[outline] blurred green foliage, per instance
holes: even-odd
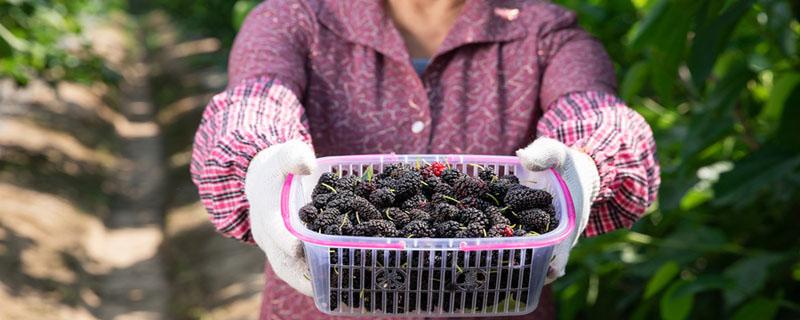
[[[572,253],[567,275],[556,282],[560,319],[587,318],[679,319],[688,318],[728,318],[741,319],[800,318],[800,186],[800,56],[798,52],[800,4],[787,0],[559,0],[555,1],[578,12],[581,24],[604,43],[617,67],[620,82],[619,95],[646,118],[655,132],[663,180],[657,205],[631,229],[582,240]],[[108,6],[104,0],[0,0],[0,76],[10,75],[19,80],[60,67],[102,73],[94,59],[73,58],[62,46],[61,39],[81,33],[74,21]],[[229,46],[246,13],[259,1],[248,0],[230,1],[148,0],[148,6],[165,11],[188,32],[219,39]],[[67,72],[65,78],[83,74]]]
[[[663,175],[658,206],[631,229],[584,240],[573,251],[567,276],[556,283],[562,319],[593,317],[648,319],[718,318],[757,319],[800,317],[800,239],[796,230],[800,222],[800,58],[797,46],[800,31],[798,2],[771,0],[709,1],[667,0],[562,0],[558,3],[577,11],[582,25],[602,41],[615,61],[620,81],[620,95],[649,121],[655,132]]]
[[[62,79],[86,82],[102,80],[112,82],[116,75],[104,65],[102,61],[89,50],[90,45],[85,28],[91,24],[96,16],[106,14],[112,9],[120,6],[119,0],[0,0],[0,77],[13,77],[18,83],[25,84],[32,77],[39,77],[49,81],[54,81]]]

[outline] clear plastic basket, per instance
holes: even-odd
[[[575,227],[575,215],[572,199],[564,182],[555,170],[532,172],[522,168],[516,157],[473,155],[360,155],[318,158],[319,171],[307,176],[287,176],[281,193],[281,210],[286,228],[303,242],[312,280],[316,306],[323,312],[332,315],[443,317],[520,315],[533,311],[537,306],[549,262],[556,246],[567,246],[566,239]],[[477,174],[474,164],[493,168],[499,174],[512,174],[518,176],[521,184],[551,192],[559,223],[556,229],[542,235],[521,237],[464,239],[420,238],[381,238],[325,235],[307,229],[297,215],[299,209],[310,201],[312,191],[322,172],[337,172],[343,175],[362,175],[371,167],[375,174],[381,172],[384,166],[394,163],[430,163],[436,161],[444,162],[461,171],[471,175]]]

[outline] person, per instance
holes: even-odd
[[[527,169],[540,171],[554,166],[564,176],[575,200],[578,223],[571,245],[579,235],[592,236],[631,226],[655,199],[660,180],[654,139],[646,121],[615,95],[615,70],[601,44],[578,26],[573,12],[543,1],[435,0],[268,0],[251,11],[233,44],[228,67],[229,87],[209,101],[195,138],[191,167],[192,178],[214,225],[222,234],[250,243],[255,242],[268,256],[261,319],[320,319],[326,316],[314,308],[302,245],[285,230],[278,209],[279,190],[287,173],[308,174],[315,169],[315,156],[356,154],[407,153],[516,155]],[[546,286],[537,310],[523,318],[555,318],[550,286]],[[547,281],[564,274],[569,248],[556,252]]]

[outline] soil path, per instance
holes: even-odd
[[[187,36],[170,23],[170,17],[156,10],[136,14],[116,13],[108,24],[90,27],[96,49],[122,77],[118,85],[33,82],[26,87],[16,86],[13,81],[0,79],[0,200],[0,312],[1,319],[256,319],[260,297],[264,256],[257,248],[221,237],[210,224],[188,175],[192,138],[204,106],[213,94],[225,87],[224,56],[219,41],[199,35]]]

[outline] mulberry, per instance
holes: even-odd
[[[404,226],[402,230],[402,234],[408,237],[419,238],[423,238],[430,237],[433,235],[432,231],[429,226],[428,222],[420,220],[413,220]]]
[[[460,198],[471,197],[477,197],[485,193],[488,189],[485,182],[479,179],[464,175],[454,181],[453,186],[455,191],[455,195]]]
[[[501,180],[506,180],[513,184],[519,184],[520,182],[518,177],[514,175],[505,175],[498,178]]]
[[[396,172],[401,172],[404,168],[405,167],[401,164],[390,164],[392,165],[388,165],[383,168],[382,172],[376,175],[377,180],[381,180],[389,178],[396,174]]]
[[[435,217],[434,220],[437,221],[456,220],[459,215],[459,210],[456,206],[444,203],[439,203],[434,206],[434,213]]]
[[[360,183],[356,185],[355,189],[355,193],[360,196],[367,199],[370,199],[371,194],[377,189],[377,185],[373,182],[367,181],[361,181]]]
[[[458,219],[461,223],[466,225],[468,224],[477,223],[483,226],[487,225],[488,220],[484,212],[474,208],[465,208],[461,209],[458,215]]]
[[[394,203],[395,199],[395,193],[391,189],[387,188],[381,188],[376,190],[370,195],[369,200],[377,206],[382,207],[389,207]]]
[[[433,192],[435,194],[440,194],[455,197],[455,192],[453,187],[446,183],[443,182],[438,184],[434,187]]]
[[[370,220],[382,219],[382,216],[376,207],[367,200],[361,197],[355,196],[344,198],[339,198],[329,201],[326,208],[333,208],[337,209],[341,212],[352,212],[355,218],[363,221]]]
[[[414,209],[423,209],[427,206],[429,202],[427,198],[423,195],[422,194],[418,194],[414,196],[413,196],[402,203],[401,208],[403,209],[407,209],[405,210]]]
[[[417,209],[413,209],[408,211],[408,216],[409,216],[411,220],[415,220],[430,221],[431,217],[429,213],[425,211]]]
[[[503,197],[505,196],[509,189],[511,187],[515,185],[514,183],[507,179],[502,178],[492,182],[488,184],[489,193],[502,201]]]
[[[447,220],[435,224],[434,226],[435,236],[443,238],[452,238],[456,237],[458,232],[460,231],[462,226],[459,222],[451,220]]]
[[[327,203],[331,198],[334,194],[332,193],[329,193],[325,194],[320,194],[312,197],[313,201],[313,206],[319,209],[321,209],[325,207]]]
[[[344,218],[340,211],[336,209],[326,209],[318,214],[315,219],[311,225],[314,231],[319,231],[327,227],[327,226],[340,224]]]
[[[480,210],[484,210],[490,206],[494,204],[494,203],[478,197],[467,197],[461,199],[459,205],[461,207],[469,207],[476,208]]]
[[[355,192],[356,187],[360,184],[361,180],[355,176],[347,176],[341,178],[334,183],[334,188],[338,191],[346,190]]]
[[[353,231],[353,227],[349,219],[343,216],[341,218],[341,223],[328,225],[322,228],[322,233],[332,235],[350,235]]]
[[[423,182],[422,190],[425,194],[425,195],[430,197],[432,194],[436,193],[437,188],[443,185],[449,187],[449,185],[436,176],[431,176],[424,178]]]
[[[509,225],[503,224],[498,224],[491,226],[487,232],[487,236],[490,237],[505,237],[512,236],[514,231],[513,230]]]
[[[546,191],[534,189],[521,185],[517,185],[509,190],[504,198],[504,202],[513,210],[519,212],[530,209],[544,207],[550,205],[552,201],[552,196]]]
[[[502,213],[501,209],[495,206],[488,206],[484,211],[491,225],[504,224],[508,225],[511,224],[510,220],[506,217]]]
[[[460,177],[463,175],[458,171],[454,169],[445,169],[440,176],[443,181],[451,185]]]
[[[380,186],[383,187],[389,188],[394,190],[396,198],[404,200],[412,196],[418,192],[421,186],[419,174],[414,175],[412,174],[407,175],[397,178],[388,178],[380,182]]]
[[[483,237],[486,231],[484,225],[480,223],[475,222],[469,223],[466,227],[462,229],[457,232],[456,237],[461,238],[478,238]]]
[[[422,175],[426,177],[435,176],[440,176],[442,173],[446,168],[446,167],[443,163],[439,162],[433,162],[432,164],[424,166],[421,170]]]
[[[538,209],[533,209],[524,211],[517,213],[520,217],[520,222],[528,229],[536,232],[542,234],[547,232],[551,230],[550,216],[544,210]]]
[[[354,226],[353,231],[353,235],[360,236],[387,237],[395,237],[399,234],[395,227],[394,223],[390,221],[384,220],[371,220],[369,221],[363,222]]]
[[[300,209],[299,216],[301,220],[302,221],[306,223],[313,223],[313,221],[317,219],[318,210],[315,206],[311,205],[305,205]]]
[[[496,179],[496,176],[492,167],[479,167],[478,172],[478,177],[485,182],[488,183]]]
[[[408,213],[400,209],[395,207],[385,209],[385,214],[387,219],[395,223],[396,227],[401,228],[407,224],[408,222],[412,220]]]
[[[338,180],[338,178],[335,174],[330,172],[327,172],[322,174],[318,180],[318,182],[313,191],[312,196],[324,194],[331,193],[336,191],[334,186]]]

